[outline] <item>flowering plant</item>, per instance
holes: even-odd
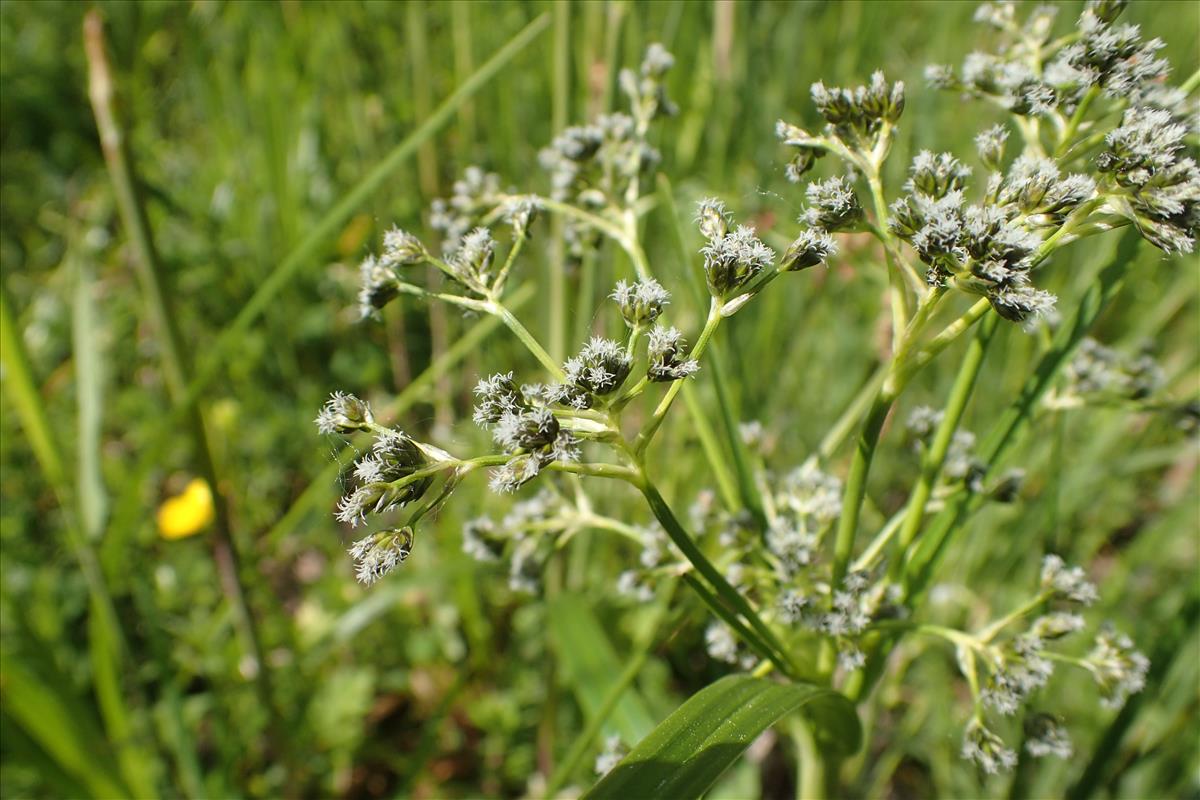
[[[1168,254],[1191,253],[1200,222],[1200,172],[1186,145],[1198,117],[1185,111],[1198,77],[1170,89],[1160,43],[1119,22],[1124,2],[1090,2],[1072,31],[1054,38],[1054,8],[1040,7],[1021,20],[1012,4],[984,4],[976,18],[996,30],[997,49],[970,55],[961,68],[929,67],[929,83],[1003,108],[1011,122],[986,128],[976,137],[981,180],[961,155],[921,151],[898,195],[884,186],[884,167],[906,107],[906,87],[877,71],[863,87],[812,86],[811,98],[825,124],[815,131],[781,120],[775,131],[787,153],[786,178],[799,184],[824,160],[838,163],[838,174],[808,182],[796,228],[778,251],[715,198],[700,201],[695,219],[704,244],[686,263],[650,265],[640,237],[649,175],[660,159],[649,138],[655,120],[675,112],[664,82],[674,60],[661,46],[650,46],[639,69],[620,74],[629,109],[564,131],[540,154],[551,191],[543,195],[505,191],[498,176],[470,168],[428,218],[440,244],[394,228],[362,266],[361,311],[366,319],[400,297],[426,299],[498,319],[528,351],[539,373],[509,364],[477,381],[473,419],[494,441],[490,452],[462,457],[377,421],[366,401],[336,392],[316,418],[322,433],[367,434],[375,441],[353,466],[355,485],[338,504],[337,519],[354,526],[405,513],[349,548],[360,581],[371,585],[418,552],[422,520],[441,509],[471,472],[490,470],[489,487],[503,495],[542,485],[499,521],[478,516],[463,527],[463,549],[479,561],[505,563],[514,589],[537,593],[544,565],[581,529],[604,530],[638,545],[638,560],[613,578],[617,592],[645,603],[682,580],[713,614],[704,638],[711,657],[761,677],[773,672],[792,682],[832,688],[853,703],[866,704],[904,637],[926,637],[951,647],[971,700],[959,752],[987,775],[1016,766],[1018,751],[997,729],[1026,708],[1023,747],[1030,757],[1071,756],[1072,743],[1059,717],[1041,710],[1041,690],[1060,665],[1081,669],[1095,680],[1102,703],[1115,708],[1144,687],[1150,663],[1129,637],[1103,626],[1085,653],[1073,645],[1098,592],[1085,573],[1053,552],[1040,554],[1040,573],[1026,599],[968,630],[933,622],[922,612],[948,547],[981,506],[1013,500],[1023,476],[998,470],[1001,457],[1040,402],[1064,409],[1099,394],[1189,415],[1189,408],[1156,396],[1155,365],[1129,360],[1090,340],[1072,354],[1123,276],[1135,235]],[[865,236],[876,241],[889,284],[889,355],[815,451],[778,470],[764,425],[744,423],[728,457],[719,447],[705,447],[719,492],[701,492],[683,516],[665,498],[650,452],[690,381],[710,370],[719,392],[724,373],[717,333],[731,316],[753,317],[755,300],[782,280],[802,280]],[[593,335],[565,360],[554,357],[510,308],[511,287],[540,217],[554,218],[568,258],[591,270],[603,241],[611,241],[630,263]],[[918,408],[907,424],[920,461],[907,501],[867,539],[862,538],[868,478],[887,418],[919,373],[965,341],[953,386],[941,409]],[[997,330],[1013,322],[1050,341],[1038,370],[992,432],[980,441],[960,425]],[[1078,240],[1131,228],[1094,291],[1083,297],[1055,297],[1042,280],[1060,251]],[[694,335],[669,324],[672,297],[660,280],[703,273],[708,311]],[[612,516],[588,491],[585,477],[622,481],[641,494],[653,520],[645,525]],[[613,772],[596,789],[597,797],[644,753],[620,760],[615,742],[601,758]],[[835,455],[857,427],[855,446],[845,471]],[[697,397],[689,397],[694,424],[707,425]],[[444,275],[445,284],[422,282],[426,266]],[[826,757],[827,780],[838,780],[838,757]],[[1068,382],[1050,394],[1060,371]]]

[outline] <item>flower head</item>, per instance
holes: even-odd
[[[699,363],[685,356],[686,344],[679,330],[673,327],[657,326],[647,333],[648,343],[648,364],[647,376],[651,382],[668,382],[678,380],[694,374],[699,368]]]
[[[411,528],[405,527],[399,529],[378,531],[355,542],[348,551],[355,564],[356,579],[369,587],[408,559],[413,543],[413,533]]]
[[[654,279],[647,279],[630,283],[619,281],[610,297],[617,302],[626,323],[631,328],[641,327],[654,322],[660,315],[664,306],[670,302],[670,293]]]
[[[369,429],[374,421],[369,404],[352,394],[340,392],[333,392],[314,421],[319,431],[324,434],[342,433],[347,434]]]

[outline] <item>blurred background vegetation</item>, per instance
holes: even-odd
[[[393,223],[420,232],[424,211],[469,164],[480,164],[520,189],[546,189],[535,155],[561,127],[612,107],[616,68],[637,63],[647,43],[661,40],[678,58],[668,81],[682,113],[664,124],[657,142],[682,215],[699,196],[718,195],[768,234],[800,209],[772,130],[777,117],[811,125],[810,82],[860,82],[879,66],[910,87],[889,178],[898,187],[911,154],[924,147],[970,155],[972,137],[1000,115],[922,86],[926,62],[958,63],[981,34],[968,3],[810,2],[192,3],[102,4],[118,107],[159,259],[169,311],[195,364],[215,371],[197,395],[263,658],[257,664],[218,567],[222,543],[196,479],[207,472],[186,412],[173,412],[169,349],[120,220],[89,100],[81,2],[0,3],[0,248],[4,293],[0,637],[3,653],[0,796],[519,796],[555,770],[643,626],[647,612],[615,596],[614,578],[637,554],[601,534],[580,536],[548,569],[543,597],[527,598],[459,551],[462,520],[510,507],[475,478],[426,534],[409,564],[369,592],[355,584],[344,550],[349,534],[333,521],[341,444],[318,436],[310,421],[329,391],[341,388],[372,400],[414,435],[471,452],[487,445],[467,419],[475,377],[526,363],[503,331],[420,303],[390,308],[382,324],[356,321],[356,263]],[[1169,420],[1119,407],[1042,414],[1011,460],[1031,474],[1019,502],[986,510],[949,560],[935,614],[953,625],[1019,595],[1032,580],[1029,552],[1051,546],[1087,566],[1101,587],[1100,609],[1157,661],[1151,687],[1096,765],[1114,797],[1197,796],[1197,448]],[[735,405],[776,437],[777,468],[801,463],[877,362],[885,278],[870,247],[849,239],[835,268],[779,287],[726,331]],[[903,648],[898,681],[884,683],[857,791],[867,797],[962,797],[1011,791],[1000,778],[985,787],[956,755],[965,712],[950,651]],[[1095,333],[1105,344],[1158,357],[1175,398],[1197,394],[1198,263],[1142,248],[1136,273]],[[703,651],[704,609],[681,594],[612,732],[641,731],[724,671]],[[1013,796],[1061,795],[1114,729],[1083,681],[1055,686],[1078,740],[1076,761],[1018,769]],[[541,14],[548,23],[433,129],[358,203],[337,205],[487,60]],[[1003,332],[966,423],[980,430],[1013,398],[1039,342],[1014,327]],[[1200,13],[1191,3],[1140,2],[1125,13],[1159,37],[1180,77],[1196,69]],[[679,327],[693,330],[699,311],[679,263],[673,223],[660,203],[645,223],[651,263],[677,299]],[[716,797],[789,796],[791,753],[768,742],[727,777]],[[681,506],[710,484],[698,445],[682,423],[658,451],[658,471]],[[616,251],[603,250],[592,275],[567,274],[582,303],[567,320],[568,350],[588,331],[610,283],[628,270]],[[917,459],[894,432],[869,487],[877,522],[902,505]],[[1069,308],[1115,243],[1110,238],[1064,253],[1045,278]],[[955,364],[923,374],[901,411],[942,402]],[[596,487],[608,515],[643,523],[649,516],[627,491]],[[557,263],[533,246],[523,273],[536,285]],[[539,334],[551,323],[535,292],[522,311]],[[588,786],[596,743],[570,780]],[[1060,23],[1070,24],[1080,5],[1065,3]]]

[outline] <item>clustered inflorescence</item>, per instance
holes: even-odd
[[[975,138],[980,176],[954,153],[921,150],[912,161],[899,197],[887,198],[881,172],[905,110],[905,86],[876,72],[863,87],[811,86],[811,97],[825,125],[816,133],[780,120],[775,131],[789,151],[785,177],[799,184],[828,154],[845,168],[804,186],[804,207],[781,255],[714,197],[698,202],[696,222],[704,241],[698,253],[710,301],[709,315],[691,347],[680,330],[664,322],[672,296],[651,274],[637,237],[641,184],[660,156],[647,137],[652,122],[675,113],[664,79],[675,61],[659,44],[650,47],[639,70],[619,75],[629,108],[562,131],[538,156],[550,179],[545,197],[503,190],[498,176],[470,167],[447,199],[434,202],[429,226],[443,235],[437,250],[398,228],[385,233],[382,252],[363,260],[360,305],[366,317],[402,295],[434,299],[500,318],[543,367],[540,383],[522,383],[514,370],[487,375],[475,387],[474,421],[491,434],[496,452],[464,460],[376,422],[367,403],[335,393],[316,421],[324,434],[370,433],[375,441],[354,466],[354,488],[340,501],[337,518],[353,526],[403,508],[413,509],[405,524],[368,535],[350,549],[361,582],[372,583],[409,557],[418,519],[439,508],[467,473],[489,467],[495,492],[514,493],[547,471],[624,479],[647,495],[658,522],[635,526],[603,515],[580,488],[551,480],[501,518],[475,517],[462,528],[462,550],[481,562],[506,564],[512,589],[536,593],[543,565],[567,539],[585,528],[606,530],[635,543],[640,557],[615,579],[618,595],[647,603],[662,577],[702,573],[711,591],[746,602],[740,618],[720,613],[704,633],[710,657],[748,669],[762,663],[792,669],[776,638],[829,656],[823,679],[862,677],[878,666],[879,647],[902,632],[940,637],[954,646],[974,703],[960,753],[987,774],[1011,768],[1018,757],[993,728],[996,720],[1039,704],[1058,663],[1075,665],[1093,675],[1106,705],[1118,706],[1144,685],[1149,664],[1128,638],[1105,627],[1083,655],[1068,644],[1087,625],[1077,611],[1099,597],[1081,569],[1047,554],[1032,599],[972,633],[922,623],[907,563],[925,511],[958,496],[1013,502],[1024,484],[1020,469],[994,476],[972,433],[958,428],[958,417],[924,405],[911,411],[907,427],[919,459],[926,492],[887,522],[866,549],[852,558],[862,480],[840,479],[823,451],[782,472],[769,469],[770,433],[757,422],[740,428],[755,504],[702,490],[690,511],[691,534],[654,500],[643,455],[684,380],[695,374],[715,329],[781,276],[829,262],[846,236],[869,235],[880,243],[890,281],[894,355],[879,392],[890,404],[913,373],[984,314],[1027,324],[1055,321],[1056,297],[1034,281],[1056,250],[1076,240],[1127,225],[1164,252],[1191,252],[1200,220],[1200,173],[1185,141],[1197,124],[1186,112],[1186,93],[1167,88],[1160,43],[1117,21],[1124,2],[1090,2],[1073,33],[1053,39],[1054,8],[1038,7],[1022,22],[1011,3],[984,4],[977,16],[1001,38],[997,53],[972,53],[960,69],[930,66],[929,83],[993,103],[1011,114],[1011,125],[991,125]],[[540,213],[561,216],[569,254],[577,264],[608,238],[625,252],[636,274],[617,282],[610,296],[623,324],[621,335],[605,336],[604,319],[572,358],[553,360],[504,305],[506,283]],[[1163,386],[1162,372],[1148,356],[1129,357],[1086,339],[1047,406],[1066,407],[1095,397],[1145,402]],[[1072,755],[1071,741],[1056,715],[1033,709],[1025,717],[1025,748],[1032,757]],[[944,297],[975,296],[973,307],[936,338],[924,335]],[[658,384],[663,396],[632,438],[622,410]],[[437,268],[450,280],[448,292],[415,283],[418,266]],[[596,764],[604,773],[620,758],[614,741]],[[746,631],[754,607],[769,626]],[[718,555],[711,566],[691,536]]]

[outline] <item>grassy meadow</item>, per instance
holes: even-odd
[[[706,653],[707,608],[683,584],[665,580],[647,603],[617,593],[617,576],[639,557],[627,539],[584,526],[546,560],[536,594],[513,591],[503,568],[476,561],[462,550],[463,523],[484,514],[499,520],[538,489],[498,496],[475,474],[423,528],[412,558],[373,587],[359,586],[346,551],[357,534],[333,516],[354,458],[367,442],[319,434],[312,419],[335,389],[370,400],[379,418],[452,452],[490,452],[490,437],[471,422],[473,386],[481,376],[538,367],[497,319],[405,296],[365,322],[357,313],[358,264],[393,225],[423,235],[433,199],[448,196],[465,167],[479,164],[519,192],[548,191],[537,153],[565,128],[622,105],[616,74],[658,41],[676,56],[666,87],[680,111],[649,134],[662,159],[644,188],[640,234],[648,263],[672,296],[671,320],[694,339],[707,307],[693,208],[714,195],[780,253],[794,236],[805,193],[783,177],[789,155],[774,134],[776,119],[817,127],[809,84],[859,85],[877,68],[907,85],[907,102],[882,179],[897,192],[918,150],[951,151],[974,163],[974,136],[1005,117],[999,110],[925,85],[927,63],[957,63],[988,39],[969,2],[234,2],[86,3],[0,2],[0,356],[0,797],[244,797],[449,798],[577,796],[598,779],[592,765],[614,735],[629,749],[688,698],[736,668]],[[1091,680],[1059,676],[1044,692],[1071,722],[1075,754],[1068,760],[1021,760],[1010,774],[983,776],[958,755],[971,702],[952,648],[906,637],[860,716],[864,746],[840,765],[843,797],[1200,797],[1200,447],[1180,408],[1200,394],[1200,263],[1112,233],[1071,246],[1038,279],[1068,315],[1118,251],[1131,269],[1088,335],[1121,353],[1152,355],[1162,371],[1162,404],[1037,405],[997,468],[1026,470],[1014,501],[983,505],[940,558],[922,618],[968,629],[1027,598],[1044,551],[1082,566],[1100,591],[1087,620],[1110,620],[1151,659],[1145,689],[1117,712],[1098,706]],[[774,287],[719,331],[720,381],[706,364],[683,399],[764,426],[770,468],[785,471],[814,454],[888,354],[888,280],[881,248],[866,234],[839,234],[839,257]],[[605,243],[577,264],[563,257],[557,220],[544,215],[521,256],[507,301],[556,361],[617,324],[607,294],[633,267],[622,249]],[[888,419],[867,485],[860,527],[876,531],[903,508],[922,465],[903,429],[913,408],[944,405],[969,344],[961,340],[916,377]],[[714,452],[738,459],[737,431],[699,426],[682,410],[668,419],[647,464],[681,515],[704,490],[722,490],[709,464]],[[1053,330],[1001,326],[961,422],[982,439],[1014,403],[1052,341]],[[713,786],[709,798],[804,797],[803,741],[791,717],[767,731]],[[1121,18],[1162,39],[1178,85],[1200,67],[1200,10],[1188,3],[1135,1]],[[620,484],[588,482],[590,504],[605,516],[639,527],[653,519],[636,492]],[[115,115],[100,122],[128,158],[107,164],[94,108],[109,103]],[[844,479],[855,446],[848,436],[824,462]],[[1060,3],[1058,25],[1069,30],[1083,4]]]

